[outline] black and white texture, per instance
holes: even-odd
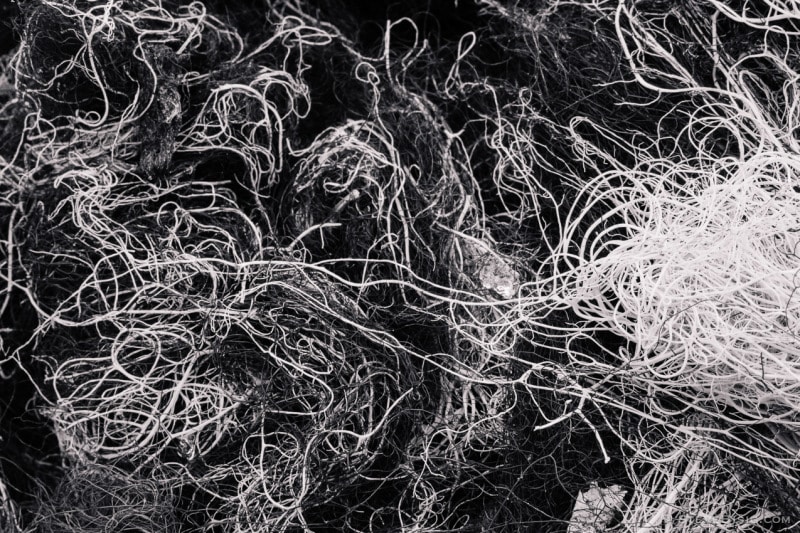
[[[800,527],[800,5],[792,0],[426,0],[357,2],[346,0],[27,0],[0,5],[0,533],[479,532],[791,532]]]

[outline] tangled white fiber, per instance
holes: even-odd
[[[600,532],[759,532],[800,527],[800,9],[792,2],[769,0],[664,2],[657,0],[399,2],[362,8],[333,0],[284,0],[262,4],[160,0],[39,0],[19,6],[18,43],[0,65],[0,433],[0,528],[18,532],[198,531],[206,533],[345,531],[585,531],[590,504],[570,523],[572,506],[587,487],[616,494],[594,528]],[[30,430],[50,432],[39,449],[31,444]]]
[[[754,155],[745,161],[715,160],[707,162],[708,168],[654,161],[626,173],[604,174],[585,189],[588,207],[598,201],[608,206],[607,217],[592,222],[589,233],[577,243],[569,240],[569,231],[582,221],[579,212],[571,222],[559,258],[565,264],[559,290],[581,317],[608,328],[635,343],[635,351],[622,363],[634,374],[641,372],[677,390],[688,390],[748,417],[770,417],[790,424],[800,405],[795,400],[800,377],[798,333],[800,303],[796,294],[800,273],[798,258],[800,203],[796,182],[800,172],[800,157],[773,152]]]
[[[716,56],[716,86],[705,86],[693,78],[666,45],[667,27],[646,21],[628,3],[620,2],[615,12],[617,28],[637,81],[659,94],[685,95],[697,103],[677,137],[662,137],[639,147],[614,139],[615,151],[600,149],[577,132],[581,127],[611,136],[601,125],[576,117],[568,128],[579,157],[596,169],[600,161],[610,166],[580,188],[578,199],[567,209],[560,240],[552,249],[549,274],[542,275],[541,291],[556,308],[571,309],[589,327],[610,331],[630,341],[632,348],[618,351],[614,370],[591,386],[596,402],[644,416],[636,428],[620,425],[622,444],[633,450],[628,471],[636,489],[619,526],[628,531],[745,531],[756,527],[773,512],[752,503],[758,490],[773,490],[772,499],[796,506],[800,473],[800,315],[800,153],[797,140],[797,105],[794,97],[800,90],[800,76],[769,46],[731,61]],[[769,11],[775,17],[755,20],[713,3],[720,10],[713,14],[709,38],[713,42],[718,17],[728,17],[763,29],[776,19],[800,22],[797,10]],[[778,91],[772,91],[746,66],[756,60],[769,62],[784,80]],[[719,155],[711,139],[721,132],[732,138],[735,155]],[[585,359],[576,355],[576,373],[586,371]],[[633,164],[623,164],[620,154],[633,155]],[[797,516],[780,522],[790,530]]]

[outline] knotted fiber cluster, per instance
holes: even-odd
[[[375,2],[366,7],[338,0],[258,2],[143,0],[38,0],[0,9],[13,24],[0,47],[0,229],[0,529],[18,532],[149,531],[181,532],[366,531],[763,531],[800,520],[798,314],[799,171],[800,14],[791,2],[513,1]],[[603,494],[614,500],[606,507],[591,499],[599,521],[587,523],[586,489]]]

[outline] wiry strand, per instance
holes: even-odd
[[[776,523],[789,530],[800,521],[800,365],[798,284],[800,129],[800,14],[791,2],[546,1],[379,2],[363,9],[341,2],[279,1],[265,6],[164,0],[40,0],[15,7],[14,42],[0,54],[0,531],[24,532],[191,531],[243,533],[285,531],[768,531]]]

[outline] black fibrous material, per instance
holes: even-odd
[[[10,28],[0,38],[0,530],[9,532],[536,531],[766,531],[796,528],[800,466],[797,265],[800,153],[799,14],[791,2],[593,2],[461,0],[355,3],[336,1],[223,2],[38,0],[0,8]],[[575,504],[587,505],[589,488],[615,497],[593,509],[598,522],[587,524]]]

